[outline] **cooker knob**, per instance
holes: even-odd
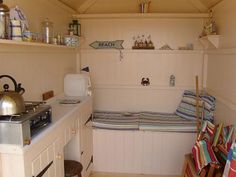
[[[30,139],[25,139],[24,141],[24,145],[30,145],[31,141]]]

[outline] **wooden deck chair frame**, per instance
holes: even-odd
[[[227,160],[228,152],[226,149],[224,144],[219,144],[222,142],[218,143],[217,143],[215,147],[212,149],[214,150],[217,157],[217,158],[224,167]],[[222,128],[221,126],[221,131],[220,133],[222,136],[223,132],[223,124],[221,124]],[[231,139],[236,140],[236,134],[235,132],[233,136],[232,134],[233,138]],[[221,156],[224,155],[225,157],[225,159]]]
[[[202,170],[200,174],[197,174],[195,167],[194,162],[192,155],[193,154],[186,154],[183,168],[182,173],[182,177],[220,177],[222,176],[222,171],[220,170],[220,166],[216,164],[211,164],[203,169]],[[196,110],[197,128],[197,140],[198,140],[202,124],[203,119],[201,119],[200,114],[200,108],[199,110],[200,104],[199,87],[198,76],[196,76]],[[192,175],[188,176],[190,172],[191,174]]]
[[[192,155],[193,154],[186,154],[183,168],[182,173],[182,177],[221,177],[223,172],[219,165],[215,164],[211,164],[206,167],[203,169],[202,170],[200,174],[197,174],[195,167],[194,162]]]

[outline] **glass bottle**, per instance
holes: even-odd
[[[0,39],[8,39],[9,37],[9,18],[10,20],[9,15],[9,9],[4,3],[3,5],[3,0],[0,0]]]
[[[46,20],[42,22],[42,41],[45,43],[49,43],[47,44],[51,43],[51,39],[53,38],[53,23],[47,18],[48,19],[44,19]]]

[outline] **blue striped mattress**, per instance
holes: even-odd
[[[148,112],[115,112],[99,111],[95,111],[93,117],[93,128],[105,129],[118,130],[137,130],[150,131],[173,132],[196,132],[196,121],[194,120],[189,120],[182,118],[175,114],[168,113]]]

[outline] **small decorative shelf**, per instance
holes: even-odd
[[[200,38],[199,39],[202,44],[205,50],[206,49],[219,48],[219,43],[220,35],[208,35]]]
[[[139,47],[133,46],[132,49],[137,50],[154,50],[156,48],[154,46],[150,47]]]

